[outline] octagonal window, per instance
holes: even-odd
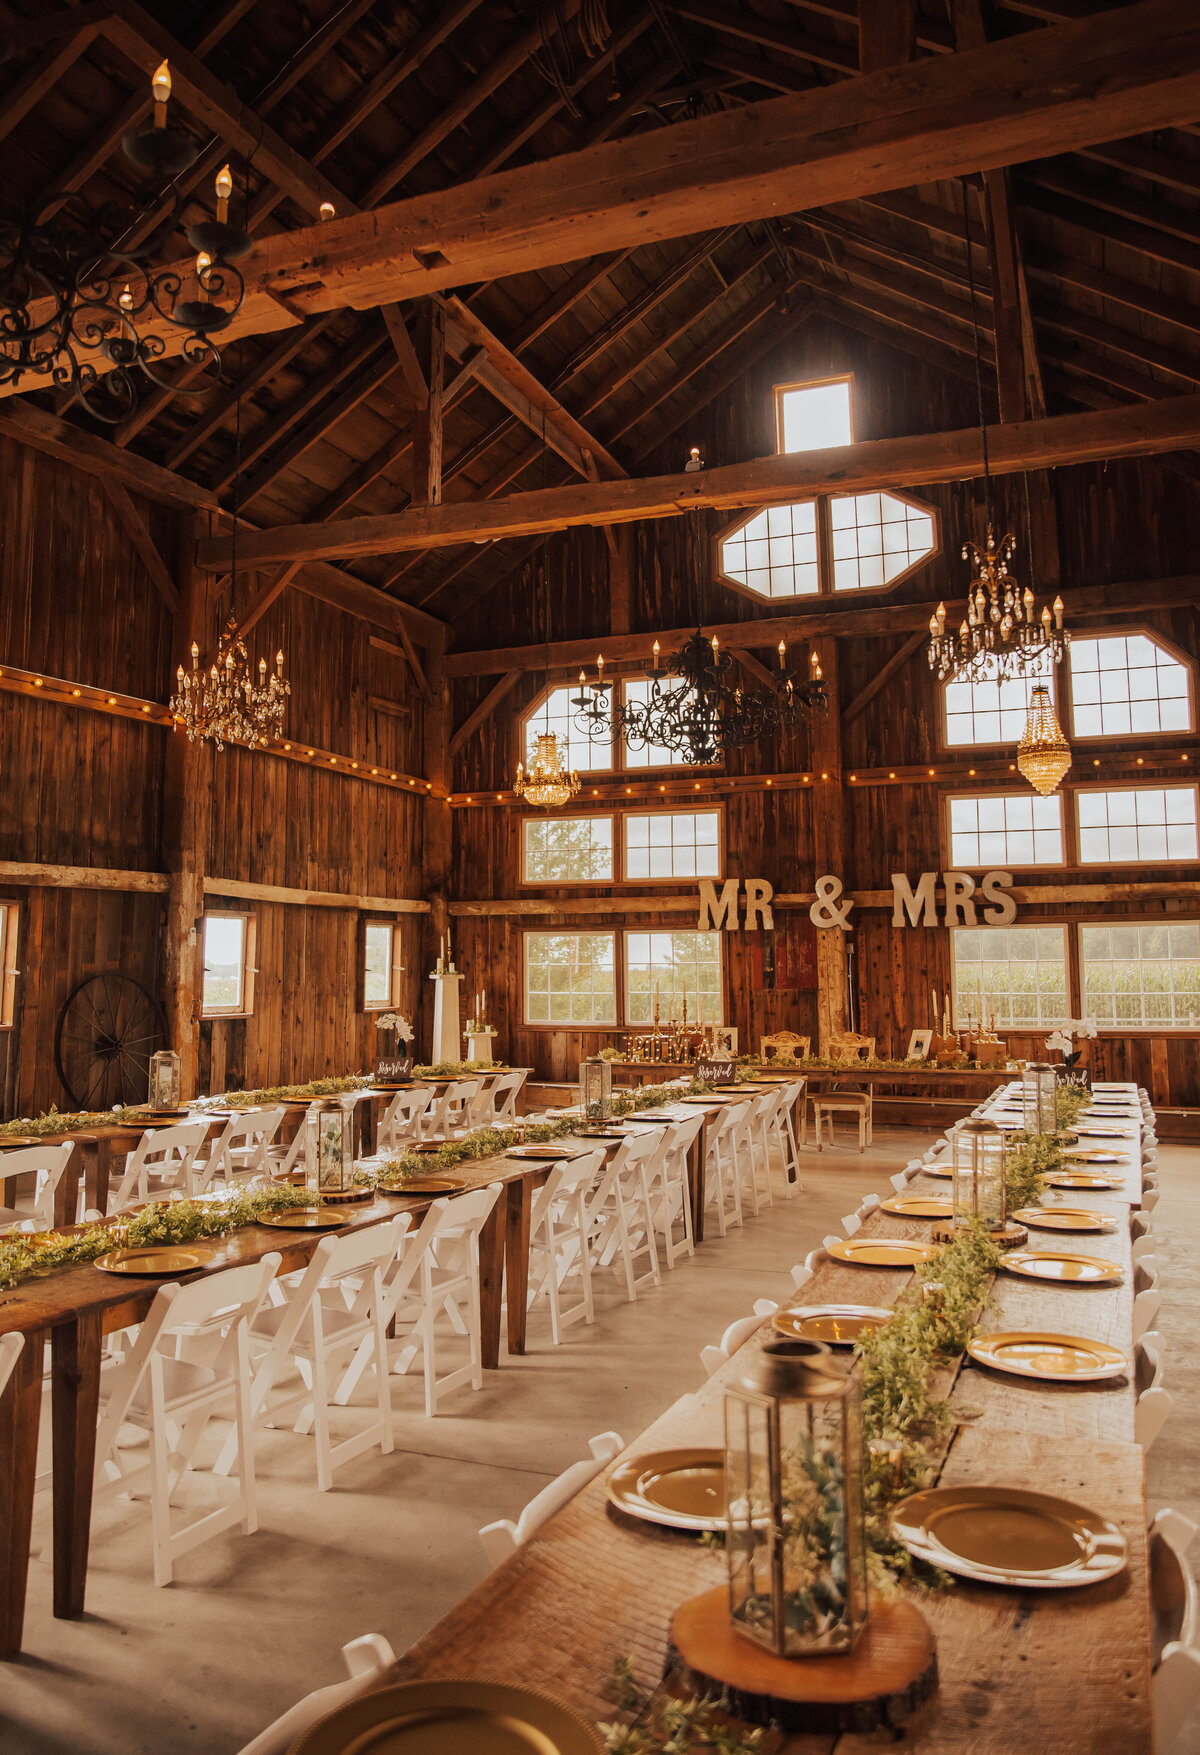
[[[892,583],[937,549],[933,512],[888,492],[832,497],[829,502],[833,567],[833,587],[835,591],[875,588]]]
[[[728,581],[760,597],[777,599],[890,586],[936,552],[939,544],[934,510],[890,492],[833,496],[826,502],[809,500],[764,508],[725,532],[718,541],[718,570]],[[827,528],[820,527],[827,506]]]
[[[820,590],[816,501],[808,501],[764,508],[720,541],[720,569],[728,579],[765,598],[780,598],[815,594]]]

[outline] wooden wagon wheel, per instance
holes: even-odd
[[[91,974],[71,990],[60,1011],[55,1031],[54,1058],[59,1077],[72,1105],[79,1110],[99,1110],[147,1100],[150,1056],[167,1040],[166,1022],[160,1005],[140,982],[117,971]]]

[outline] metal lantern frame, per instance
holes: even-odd
[[[172,1050],[166,1049],[155,1052],[150,1058],[149,1069],[148,1102],[151,1109],[170,1110],[180,1107],[181,1089],[181,1056]]]
[[[335,1200],[345,1198],[353,1191],[355,1163],[355,1102],[351,1099],[320,1099],[310,1105],[305,1117],[305,1157],[306,1185],[314,1200]]]
[[[746,1639],[782,1657],[797,1658],[851,1651],[866,1621],[868,1609],[866,1546],[862,1490],[863,1450],[860,1389],[820,1343],[780,1340],[759,1347],[745,1375],[727,1390],[725,1400],[726,1551],[730,1617],[734,1629]]]
[[[1005,1162],[1006,1148],[1003,1132],[991,1122],[980,1119],[968,1119],[958,1124],[951,1132],[953,1182],[952,1187],[953,1220],[956,1226],[968,1226],[976,1219],[981,1220],[991,1232],[999,1232],[1005,1229],[1007,1213]]]
[[[1051,1063],[1027,1062],[1022,1070],[1022,1097],[1024,1130],[1028,1133],[1053,1134],[1058,1130],[1057,1095],[1058,1083],[1056,1068]]]
[[[580,1112],[586,1123],[606,1122],[612,1115],[612,1067],[610,1061],[595,1055],[581,1062],[579,1068]]]

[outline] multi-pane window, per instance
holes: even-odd
[[[250,1011],[252,992],[250,960],[252,921],[245,914],[210,912],[203,917],[203,964],[202,1011],[204,1015],[240,1014]]]
[[[615,935],[612,931],[567,933],[538,931],[525,934],[525,1020],[528,1024],[588,1027],[617,1025],[615,951]]]
[[[626,1022],[631,1025],[648,1025],[653,1023],[656,1001],[661,1019],[665,1024],[674,1006],[676,1017],[681,1017],[686,1003],[688,1020],[723,1023],[721,988],[721,933],[690,931],[632,931],[625,933],[626,995],[625,1000]]]
[[[1074,637],[1069,649],[1073,733],[1085,737],[1185,731],[1192,727],[1191,681],[1188,667],[1160,644],[1143,634]]]
[[[651,743],[635,746],[626,739],[623,752],[623,764],[626,769],[689,765],[686,753],[671,750]],[[625,704],[643,708],[649,700],[652,683],[650,678],[628,680],[623,684]],[[685,688],[683,681],[665,682],[660,678],[660,689],[677,693]]]
[[[1062,865],[1064,857],[1061,795],[1053,794],[1045,798],[1029,794],[988,794],[950,797],[949,804],[949,826],[950,864],[957,869]]]
[[[556,735],[559,760],[565,769],[583,772],[609,771],[613,766],[612,743],[607,737],[593,740],[575,726],[576,709],[571,698],[579,692],[577,687],[565,687],[552,690],[524,721],[524,761],[527,766],[534,760],[538,733],[552,732]]]
[[[610,882],[614,876],[613,818],[608,815],[524,818],[522,829],[523,882],[536,884],[555,883]]]
[[[7,1028],[13,1025],[15,1017],[15,990],[18,970],[16,966],[19,910],[17,903],[0,901],[0,1028]]]
[[[945,684],[946,744],[951,747],[985,744],[1018,743],[1024,731],[1033,687],[1038,682],[1052,683],[1053,662],[1045,656],[1031,675],[1008,679],[999,678],[997,660],[989,658],[982,663],[978,679],[954,681]]]
[[[363,946],[363,982],[364,1010],[385,1010],[393,1004],[393,969],[396,928],[393,923],[370,921],[365,924]]]
[[[968,1012],[974,1017],[994,1015],[998,1026],[1051,1026],[1072,1014],[1068,999],[1066,927],[1055,925],[1001,928],[959,928],[951,931],[954,1019],[956,1027],[964,1026]]]
[[[1080,951],[1083,1015],[1101,1027],[1195,1027],[1200,1018],[1200,923],[1190,922],[1121,923],[1080,927]]]
[[[626,815],[624,819],[625,855],[625,878],[632,880],[659,878],[666,879],[688,879],[700,877],[715,877],[720,874],[719,811],[659,813],[648,815]]]
[[[768,599],[816,594],[820,587],[815,500],[765,508],[723,539],[720,545],[719,568],[729,579]]]
[[[934,551],[936,544],[932,513],[887,492],[831,497],[829,504],[833,566],[833,589],[837,591],[886,586]]]
[[[851,397],[851,379],[843,378],[820,382],[776,387],[777,446],[780,453],[792,453],[852,444]]]
[[[1171,786],[1142,786],[1111,789],[1081,788],[1075,795],[1081,864],[1104,864],[1197,858],[1197,796],[1194,784]]]

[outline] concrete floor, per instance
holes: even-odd
[[[630,1439],[703,1376],[697,1353],[762,1296],[782,1301],[793,1291],[787,1271],[890,1175],[929,1141],[911,1130],[880,1128],[869,1152],[806,1153],[803,1195],[775,1207],[722,1241],[715,1239],[632,1306],[602,1280],[595,1326],[574,1326],[562,1348],[552,1348],[545,1314],[534,1314],[528,1354],[487,1375],[484,1391],[456,1393],[436,1421],[423,1418],[419,1381],[395,1379],[396,1453],[371,1452],[339,1469],[331,1493],[317,1493],[310,1445],[286,1430],[258,1437],[259,1532],[218,1536],[178,1562],[174,1585],[159,1591],[152,1582],[148,1506],[116,1500],[98,1508],[94,1521],[87,1615],[76,1623],[51,1618],[48,1542],[32,1569],[25,1655],[0,1669],[0,1751],[13,1755],[228,1755],[311,1688],[343,1678],[339,1646],[364,1631],[383,1633],[400,1653],[480,1580],[488,1569],[475,1531],[488,1520],[515,1516],[543,1484],[584,1454],[589,1436],[611,1427]],[[1200,1407],[1200,1366],[1188,1348],[1200,1300],[1200,1182],[1193,1176],[1194,1152],[1168,1147],[1160,1150],[1162,1199],[1154,1216],[1165,1280],[1161,1328],[1174,1413],[1148,1459],[1151,1506],[1172,1505],[1200,1521],[1200,1481],[1194,1463]]]

